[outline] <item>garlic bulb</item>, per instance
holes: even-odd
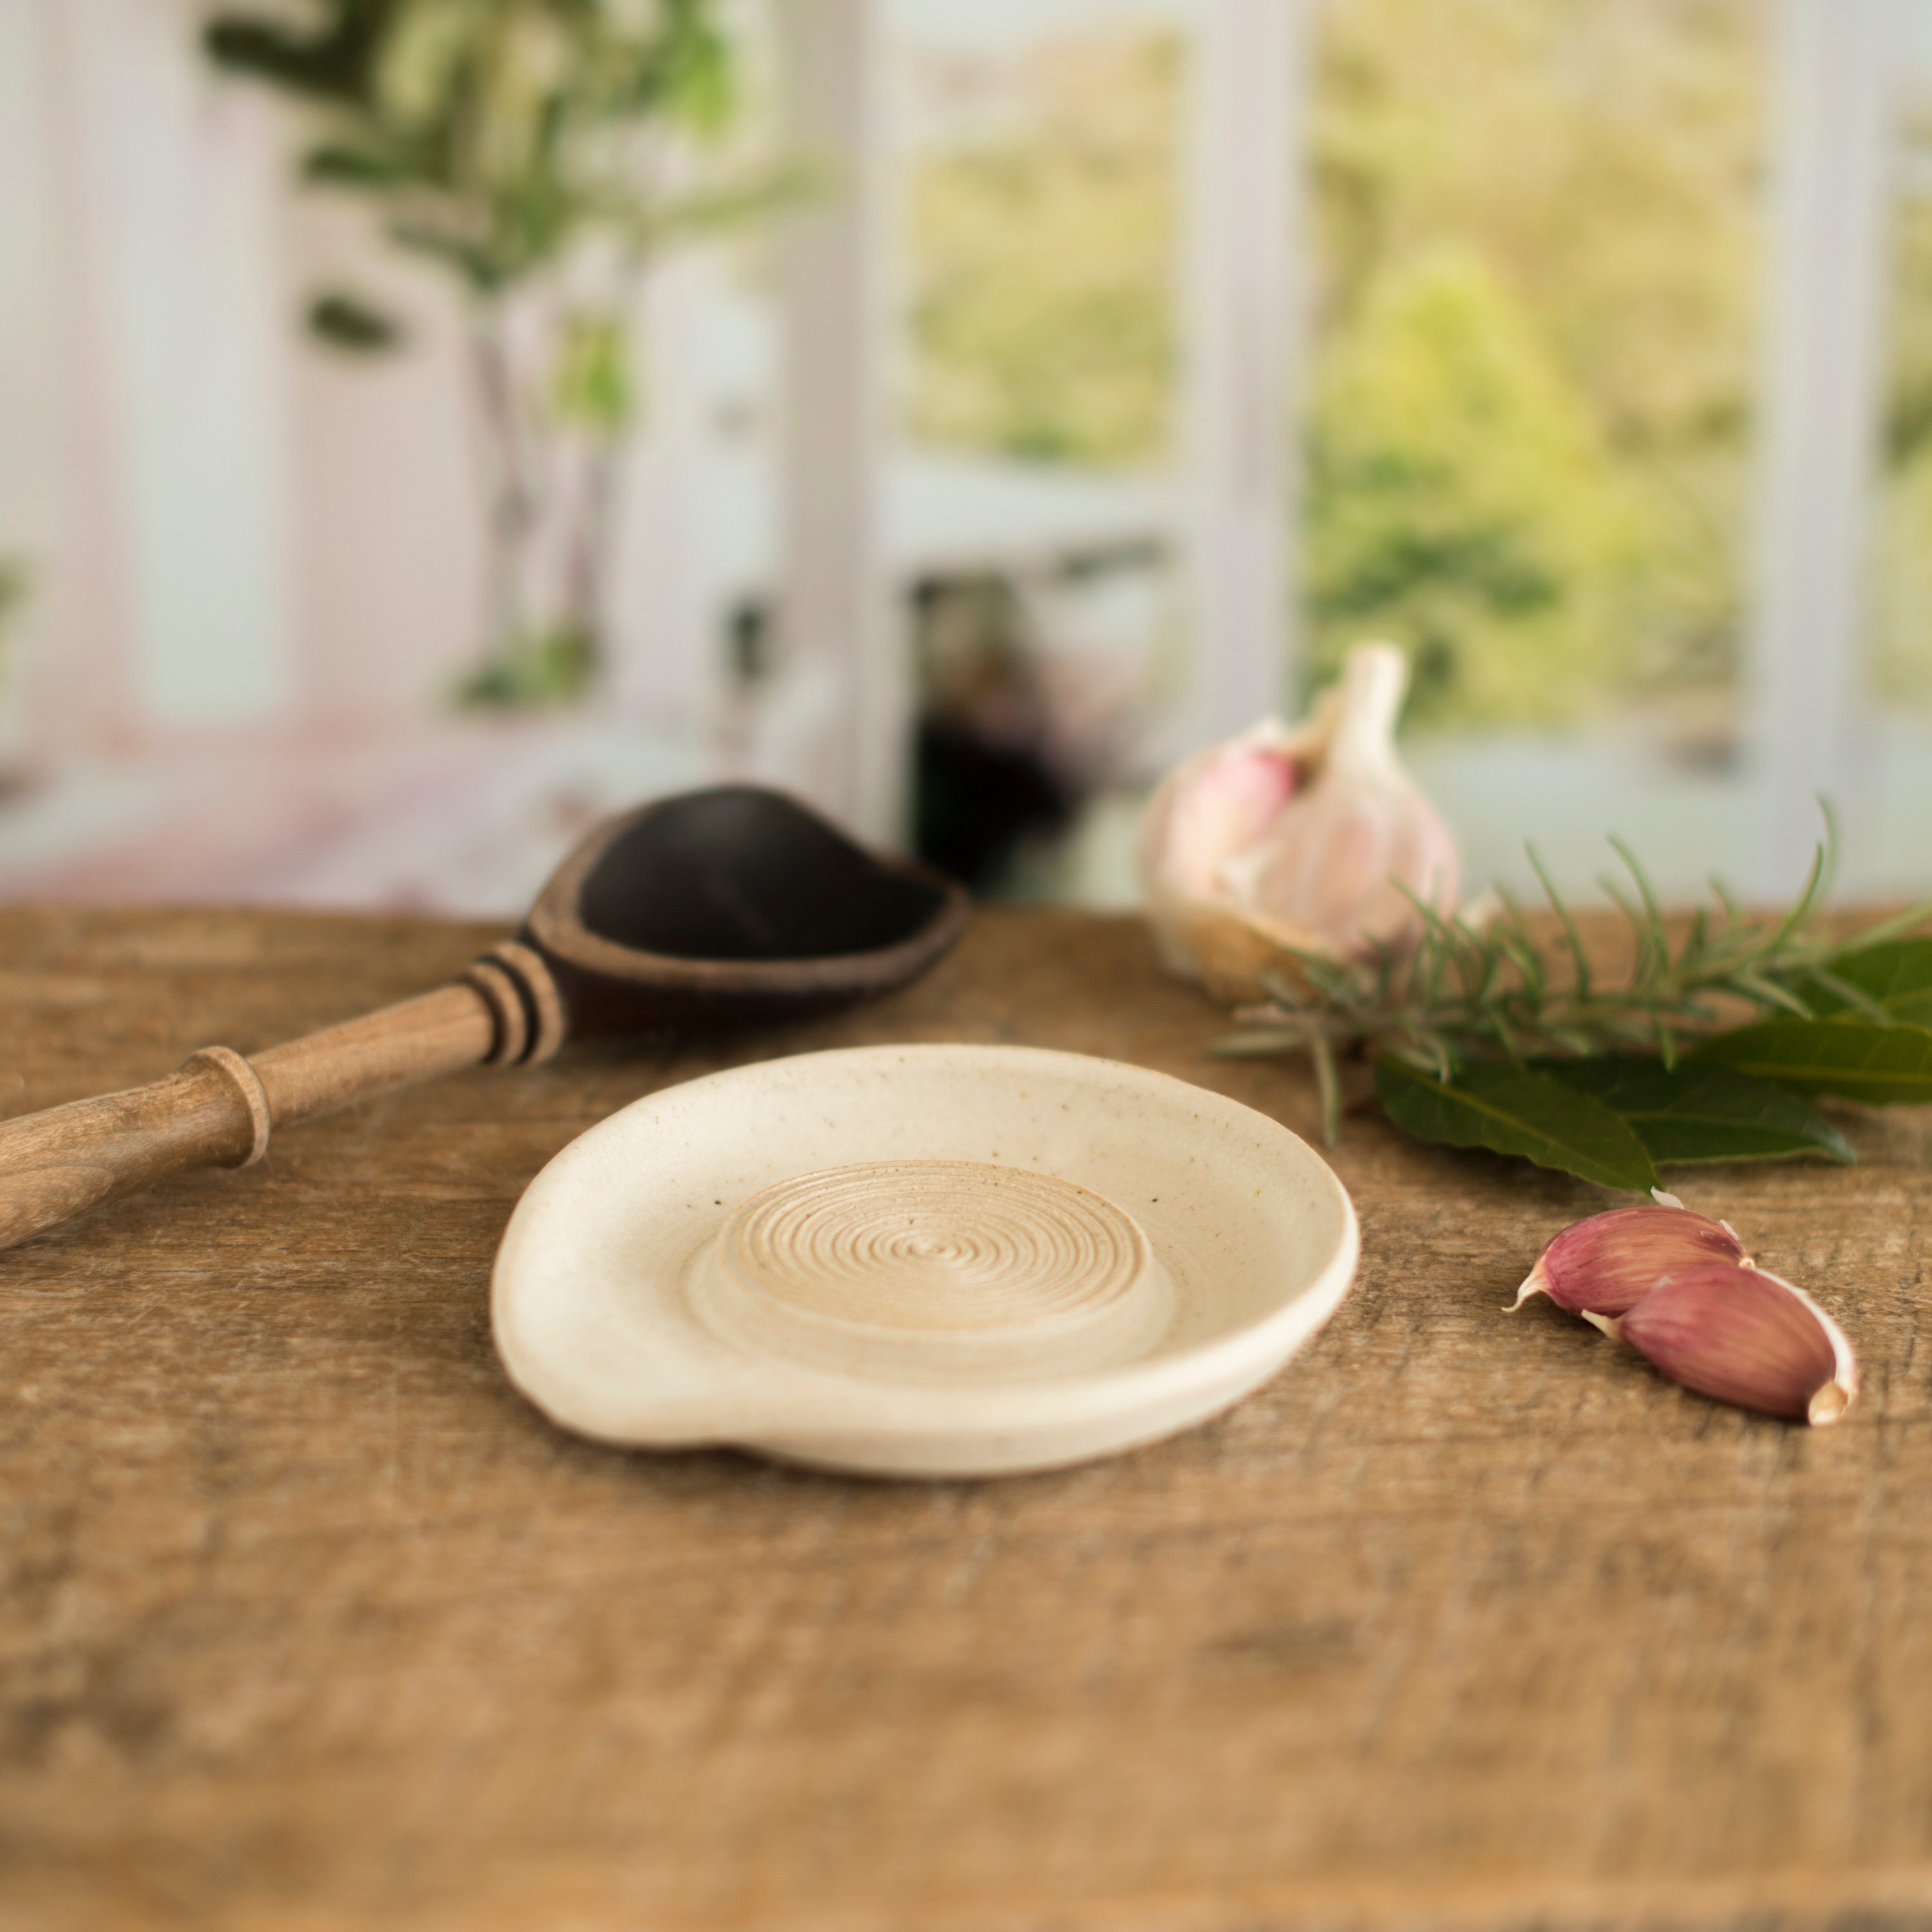
[[[1271,719],[1184,762],[1156,790],[1143,824],[1139,860],[1145,908],[1169,968],[1234,999],[1259,997],[1264,970],[1293,971],[1295,950],[1360,957],[1378,945],[1412,945],[1421,918],[1402,888],[1444,914],[1454,910],[1460,880],[1457,858],[1448,830],[1396,760],[1393,735],[1407,680],[1405,658],[1393,646],[1365,644],[1349,652],[1341,680],[1323,694],[1303,725],[1292,732]]]

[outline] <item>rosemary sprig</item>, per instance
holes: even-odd
[[[1651,883],[1635,856],[1619,839],[1611,842],[1634,890],[1602,880],[1630,925],[1634,951],[1629,974],[1614,985],[1594,975],[1574,920],[1533,848],[1528,853],[1558,926],[1566,971],[1558,976],[1527,913],[1502,895],[1485,914],[1444,916],[1411,894],[1420,922],[1420,940],[1406,957],[1384,946],[1358,962],[1295,952],[1306,984],[1276,974],[1264,979],[1270,1000],[1237,1012],[1240,1030],[1220,1043],[1218,1051],[1238,1056],[1306,1051],[1316,1065],[1330,1139],[1340,1105],[1336,1058],[1365,1048],[1448,1082],[1472,1059],[1575,1059],[1628,1050],[1654,1054],[1670,1069],[1684,1042],[1738,1022],[1740,1004],[1754,1016],[1814,1017],[1819,994],[1880,1022],[1887,1017],[1868,995],[1832,971],[1840,956],[1910,932],[1932,919],[1932,898],[1844,938],[1822,929],[1821,917],[1835,858],[1836,830],[1828,811],[1826,829],[1801,893],[1781,916],[1752,920],[1712,880],[1713,904],[1697,910],[1674,939]]]

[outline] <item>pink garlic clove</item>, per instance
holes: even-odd
[[[1149,893],[1210,900],[1218,892],[1220,868],[1229,858],[1253,844],[1274,820],[1295,789],[1297,775],[1288,734],[1274,721],[1266,721],[1239,736],[1210,748],[1186,761],[1163,782],[1150,804],[1141,839],[1140,861],[1143,882]]]
[[[1713,1263],[1748,1269],[1752,1265],[1740,1242],[1727,1226],[1696,1214],[1666,1196],[1659,1203],[1614,1208],[1568,1227],[1548,1244],[1520,1286],[1512,1310],[1541,1292],[1568,1311],[1590,1318],[1622,1316],[1663,1281]]]
[[[1849,1341],[1837,1324],[1802,1290],[1762,1270],[1714,1262],[1663,1281],[1606,1328],[1638,1349],[1664,1375],[1700,1394],[1772,1414],[1823,1426],[1838,1420],[1857,1396],[1859,1372]]]
[[[1409,894],[1445,914],[1454,910],[1460,885],[1460,865],[1451,835],[1397,758],[1394,735],[1407,682],[1407,664],[1401,652],[1388,645],[1362,644],[1350,650],[1344,665],[1334,728],[1314,780],[1285,806],[1262,840],[1224,866],[1222,877],[1236,904],[1288,926],[1322,934],[1337,952],[1367,955],[1377,944],[1408,946],[1419,937],[1423,922]]]

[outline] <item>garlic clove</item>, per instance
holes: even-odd
[[[1538,1293],[1547,1294],[1558,1306],[1590,1318],[1621,1317],[1654,1290],[1660,1281],[1714,1264],[1748,1269],[1753,1266],[1736,1234],[1726,1226],[1687,1210],[1670,1196],[1658,1204],[1614,1208],[1567,1227],[1546,1246],[1518,1290],[1512,1310]]]
[[[1341,697],[1324,757],[1312,782],[1286,802],[1261,840],[1223,862],[1220,878],[1228,898],[1243,910],[1322,934],[1336,952],[1365,954],[1378,944],[1414,944],[1421,920],[1409,894],[1444,913],[1454,908],[1460,882],[1458,856],[1447,827],[1397,760],[1394,734],[1408,678],[1403,655],[1390,645],[1360,645],[1348,654],[1340,686]]]
[[[1856,1398],[1860,1379],[1849,1340],[1836,1323],[1804,1291],[1763,1270],[1714,1262],[1670,1277],[1646,1294],[1610,1327],[1669,1378],[1702,1394],[1750,1408],[1820,1426],[1838,1420]]]
[[[1337,708],[1333,692],[1324,694],[1304,723],[1291,730],[1270,718],[1182,762],[1156,790],[1143,818],[1137,856],[1145,910],[1164,966],[1178,976],[1198,981],[1216,998],[1235,1001],[1261,997],[1264,972],[1293,969],[1293,948],[1322,949],[1321,936],[1248,916],[1228,902],[1219,880],[1228,856],[1256,842],[1321,756]]]
[[[1295,790],[1297,778],[1291,734],[1271,718],[1184,762],[1159,788],[1149,806],[1141,835],[1139,859],[1143,886],[1150,894],[1210,901],[1217,893],[1221,867],[1227,860],[1260,838]]]

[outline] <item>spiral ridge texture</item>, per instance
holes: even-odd
[[[873,1162],[819,1171],[781,1182],[752,1196],[731,1214],[693,1274],[692,1301],[712,1330],[754,1354],[782,1355],[844,1372],[891,1379],[1024,1378],[1118,1365],[1148,1352],[1172,1319],[1172,1291],[1138,1225],[1116,1204],[1075,1184],[1029,1170],[956,1160]]]

